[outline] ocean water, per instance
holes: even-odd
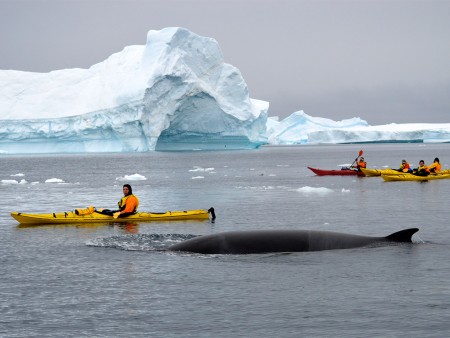
[[[384,182],[380,177],[317,177],[306,166],[336,170],[340,164],[350,164],[362,148],[369,168],[397,167],[404,157],[414,166],[423,158],[428,164],[438,155],[445,169],[450,168],[450,148],[448,144],[422,144],[416,143],[290,147],[264,147],[254,151],[156,153],[138,154],[105,154],[0,156],[0,189],[2,197],[0,210],[0,337],[401,337],[447,337],[450,330],[450,247],[449,214],[450,180],[419,182]],[[251,255],[201,255],[169,252],[162,250],[171,244],[192,236],[232,230],[268,229],[300,229],[323,230],[382,237],[411,226],[421,229],[413,238],[414,243],[331,251]],[[134,224],[64,225],[22,226],[9,216],[10,211],[35,212],[65,211],[90,205],[113,209],[121,196],[123,183],[130,183],[141,201],[140,210],[155,211],[216,208],[217,221],[158,222]],[[129,180],[125,175],[134,175],[142,180]]]

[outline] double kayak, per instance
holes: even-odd
[[[307,167],[309,169],[319,176],[335,175],[338,176],[365,176],[363,172],[355,170],[345,168],[338,170],[330,170]]]
[[[361,171],[367,176],[371,176],[392,175],[407,175],[411,173],[406,172],[402,172],[397,170],[388,168],[384,169],[375,169],[361,168]],[[450,170],[446,169],[439,172],[437,175],[446,174],[450,174]]]
[[[215,217],[214,207],[206,210],[201,209],[197,210],[175,211],[170,211],[158,213],[150,212],[138,212],[129,216],[121,218],[117,218],[97,212],[82,215],[74,211],[62,212],[43,214],[35,214],[16,212],[11,212],[12,217],[22,224],[32,224],[36,225],[43,224],[59,224],[82,223],[119,223],[158,221],[200,220],[206,220],[210,218],[214,221]]]
[[[393,181],[425,181],[441,179],[450,179],[450,173],[448,174],[430,174],[427,176],[420,176],[412,174],[406,173],[400,173],[396,175],[390,174],[382,174],[381,177],[382,177],[384,181],[388,182]]]

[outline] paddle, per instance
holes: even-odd
[[[358,156],[354,161],[350,167],[350,168],[354,166],[352,165],[357,161],[359,157],[363,155],[363,150],[360,150]]]

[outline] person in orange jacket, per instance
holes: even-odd
[[[354,168],[355,168],[359,171],[361,171],[360,167],[361,168],[365,168],[367,167],[367,163],[365,162],[364,157],[360,157],[359,161],[358,162]]]
[[[139,200],[132,192],[132,187],[128,184],[123,184],[123,191],[124,197],[122,197],[118,203],[119,210],[114,211],[107,209],[98,210],[97,212],[117,218],[127,217],[128,216],[136,213],[139,205]]]
[[[430,170],[428,168],[425,164],[423,160],[420,160],[419,163],[419,167],[414,169],[412,173],[418,176],[427,176],[430,174]]]
[[[130,185],[128,184],[124,184],[123,187],[123,191],[124,195],[118,203],[119,209],[118,211],[114,213],[114,218],[123,217],[125,217],[135,213],[136,212],[139,205],[139,201],[137,197],[136,196],[132,194],[132,189]]]
[[[428,168],[431,173],[436,173],[440,172],[441,168],[441,165],[439,161],[439,158],[436,157],[434,160],[434,163],[429,166]]]
[[[406,172],[404,173],[411,172],[412,172],[412,169],[410,168],[410,164],[404,159],[403,158],[401,166],[396,170],[400,172]]]

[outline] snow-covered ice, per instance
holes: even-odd
[[[413,142],[436,143],[450,142],[450,123],[428,124],[414,123],[371,126],[368,122],[358,117],[337,121],[308,115],[302,111],[295,112],[281,121],[277,116],[268,117],[269,102],[250,98],[246,82],[237,68],[225,62],[218,43],[214,39],[197,35],[184,28],[172,27],[156,31],[148,31],[146,45],[129,46],[87,69],[66,69],[43,73],[26,72],[14,70],[0,70],[0,154],[37,153],[131,152],[161,150],[165,151],[226,149],[244,149],[255,148],[263,144],[288,145],[389,142]]]
[[[71,69],[57,70],[47,73],[36,73],[11,70],[0,70],[0,84],[2,91],[0,98],[0,152],[5,153],[98,152],[112,152],[162,150],[221,149],[254,148],[266,142],[265,126],[267,117],[268,102],[251,99],[245,82],[239,70],[225,61],[217,41],[211,38],[199,36],[186,29],[174,27],[148,32],[145,46],[129,46],[87,69]]]

